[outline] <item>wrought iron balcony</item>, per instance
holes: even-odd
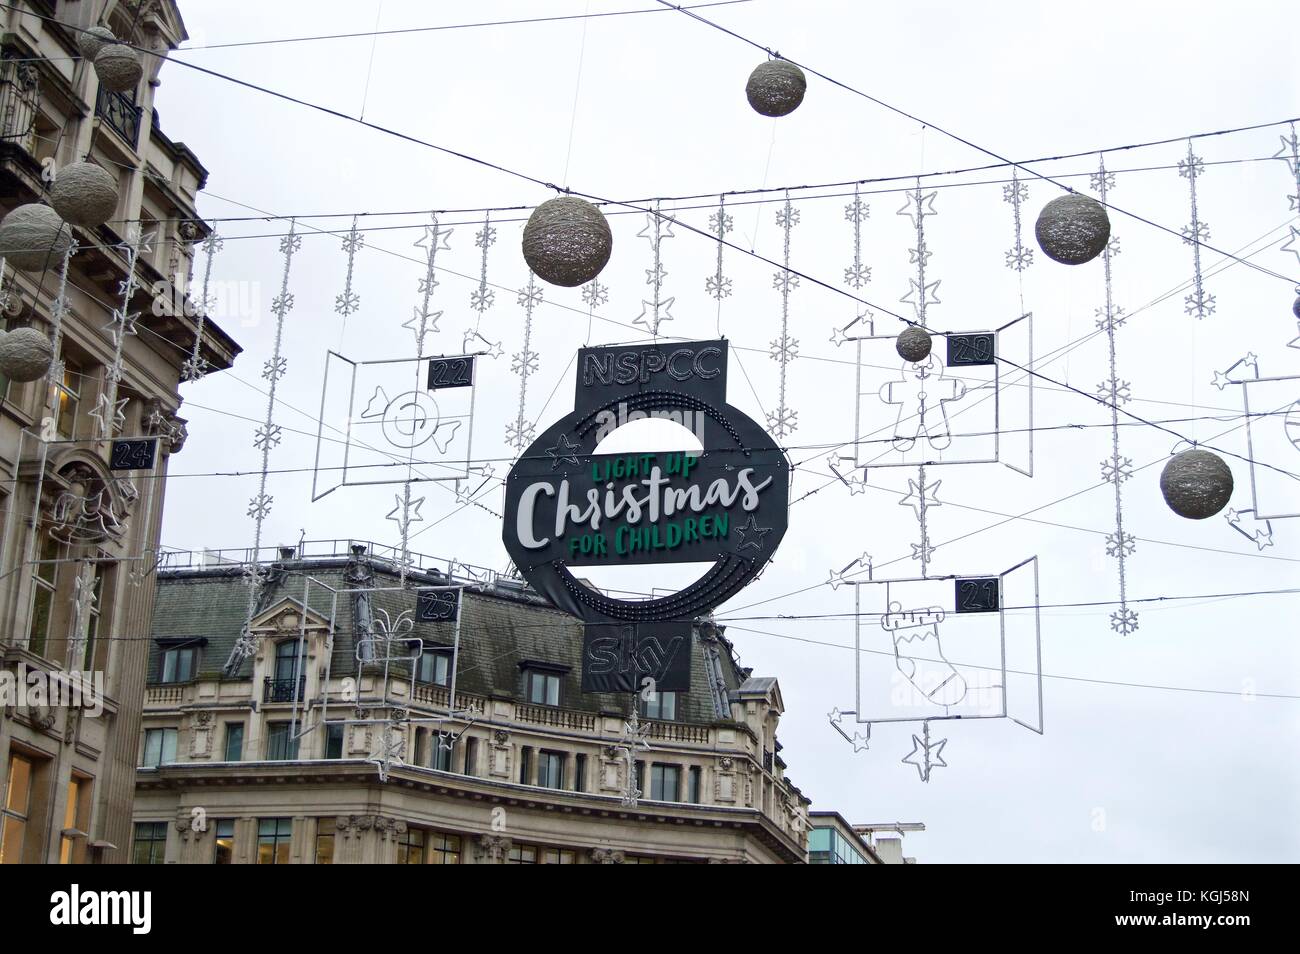
[[[303,700],[305,693],[305,675],[298,678],[296,685],[296,697],[295,693],[295,681],[291,679],[284,679],[278,680],[271,677],[265,677],[264,684],[263,703],[289,703]]]
[[[106,90],[101,87],[98,92],[96,104],[96,115],[103,120],[129,144],[133,149],[137,147],[141,120],[141,107],[136,104],[134,92],[129,95]]]

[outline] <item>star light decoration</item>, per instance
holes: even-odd
[[[646,270],[646,284],[651,286],[652,291],[650,300],[642,300],[642,312],[632,323],[645,327],[652,336],[658,336],[661,323],[672,320],[671,308],[676,298],[663,296],[663,283],[667,273],[662,263],[661,245],[663,241],[675,237],[672,231],[672,219],[660,215],[660,203],[656,200],[655,211],[647,213],[645,227],[636,235],[650,242],[652,250],[652,267]]]
[[[526,419],[526,398],[529,376],[538,370],[539,365],[538,356],[532,349],[531,341],[534,309],[543,302],[542,290],[537,286],[534,275],[530,272],[528,284],[518,292],[517,303],[525,309],[524,336],[521,350],[513,355],[511,369],[520,379],[516,419],[506,425],[506,443],[520,454],[534,438],[535,426]]]
[[[783,267],[773,274],[773,288],[781,293],[781,315],[780,336],[770,343],[770,356],[779,366],[777,407],[766,415],[769,428],[777,438],[783,438],[794,432],[798,426],[798,412],[788,407],[788,365],[798,357],[799,342],[789,334],[790,318],[790,293],[799,287],[799,277],[790,270],[791,230],[799,223],[800,211],[793,207],[787,189],[782,207],[776,212],[776,223],[783,231]]]
[[[709,230],[717,239],[716,267],[714,274],[705,278],[705,292],[719,303],[732,294],[732,280],[723,274],[723,256],[726,235],[734,229],[733,217],[725,211],[725,195],[719,197],[719,203],[717,211],[711,214],[708,221]]]
[[[248,594],[243,632],[245,636],[237,642],[226,665],[228,671],[235,672],[244,659],[256,652],[256,641],[249,635],[264,577],[257,567],[265,521],[271,511],[274,497],[267,493],[269,474],[270,453],[277,443],[280,430],[274,419],[278,386],[288,364],[282,353],[285,318],[294,306],[294,296],[288,291],[294,255],[301,249],[301,237],[296,231],[296,219],[290,218],[288,233],[280,240],[279,249],[283,262],[280,292],[273,300],[271,309],[276,318],[273,352],[264,367],[263,377],[269,381],[265,417],[255,433],[254,445],[260,452],[260,466],[258,490],[250,499],[246,513],[254,522],[253,545],[251,549],[251,562],[244,568],[248,584]]]
[[[1193,247],[1194,280],[1193,289],[1185,298],[1185,313],[1200,320],[1215,313],[1215,296],[1206,292],[1203,285],[1201,257],[1201,244],[1209,240],[1210,234],[1208,224],[1201,220],[1198,207],[1197,190],[1197,180],[1204,172],[1204,162],[1194,153],[1192,140],[1188,139],[1187,157],[1178,163],[1179,176],[1188,179],[1190,199],[1191,223],[1182,229],[1183,241]]]
[[[1114,530],[1105,537],[1106,555],[1116,560],[1120,601],[1119,606],[1110,616],[1110,629],[1122,635],[1131,635],[1138,627],[1137,614],[1127,605],[1127,560],[1136,550],[1136,538],[1125,529],[1125,517],[1122,484],[1132,475],[1132,461],[1121,454],[1119,416],[1121,406],[1131,400],[1131,388],[1129,382],[1119,379],[1117,367],[1116,331],[1125,323],[1124,310],[1115,305],[1113,295],[1113,260],[1119,253],[1118,237],[1113,234],[1102,254],[1105,304],[1097,310],[1097,327],[1107,334],[1109,376],[1097,386],[1098,398],[1110,408],[1111,454],[1102,464],[1102,478],[1113,485],[1114,497]],[[1106,170],[1103,154],[1099,159],[1099,169],[1090,176],[1090,186],[1098,193],[1103,205],[1115,183],[1115,176]]]
[[[917,480],[908,479],[908,493],[899,501],[899,505],[911,507],[918,522],[919,532],[919,542],[911,544],[912,553],[911,558],[920,562],[922,578],[927,577],[931,558],[937,547],[931,544],[928,523],[930,509],[942,505],[937,496],[937,489],[943,481],[937,480],[930,484],[926,480],[926,464],[919,464]]]
[[[215,305],[215,300],[211,292],[211,276],[214,257],[224,246],[224,241],[218,234],[215,228],[205,238],[200,246],[205,255],[205,261],[202,281],[197,308],[197,325],[195,337],[190,354],[182,366],[180,378],[184,381],[196,381],[205,376],[209,368],[209,363],[200,355],[205,325],[209,313]]]
[[[1230,507],[1225,516],[1228,523],[1232,529],[1250,541],[1256,544],[1259,552],[1274,545],[1273,536],[1273,529],[1270,520],[1258,518],[1254,510],[1237,510]],[[1242,520],[1248,516],[1250,521]]]
[[[762,527],[757,524],[755,515],[751,513],[746,524],[737,527],[735,531],[740,541],[736,548],[737,552],[750,547],[761,551],[764,537],[770,532],[772,528]]]
[[[636,752],[641,751],[648,751],[652,748],[647,738],[652,727],[651,723],[641,724],[639,720],[639,707],[637,694],[633,693],[631,705],[631,718],[625,721],[620,739],[612,748],[617,751],[622,751],[625,765],[625,787],[621,802],[625,806],[636,807],[640,798],[643,794],[637,785],[636,772]]]
[[[853,582],[847,578],[855,567],[859,568],[851,574],[857,576],[865,572],[867,580],[871,578],[873,568],[871,554],[864,552],[859,556],[855,558],[838,571],[831,569],[829,573],[829,578],[827,582],[833,591],[838,589],[840,585],[847,585]]]
[[[354,214],[349,232],[343,237],[341,247],[347,256],[346,278],[343,291],[336,297],[334,310],[345,319],[359,309],[360,297],[353,289],[354,261],[356,253],[365,246],[365,234],[357,230],[358,216]]]
[[[1283,161],[1294,180],[1295,194],[1288,195],[1288,210],[1292,212],[1300,212],[1300,138],[1295,123],[1290,123],[1289,128],[1289,136],[1284,135],[1280,137],[1282,145],[1274,157]],[[1289,238],[1281,247],[1280,251],[1291,252],[1300,263],[1300,229],[1292,224],[1289,228]],[[1287,344],[1289,348],[1300,349],[1300,333]],[[1300,303],[1300,284],[1295,289],[1296,301]],[[1296,314],[1298,331],[1300,331],[1300,314]]]
[[[926,241],[924,219],[937,214],[933,204],[938,192],[922,193],[918,177],[915,189],[907,194],[907,199],[897,214],[909,217],[916,231],[916,247],[908,250],[910,264],[916,265],[916,277],[909,279],[910,289],[900,300],[901,304],[910,304],[915,312],[915,324],[925,328],[928,309],[933,305],[942,303],[936,294],[941,280],[928,281],[927,272],[928,259],[933,254],[929,249]]]
[[[126,336],[136,334],[135,324],[139,315],[129,309],[138,286],[136,268],[140,255],[150,252],[155,232],[143,233],[138,225],[132,225],[128,233],[128,241],[118,246],[126,260],[126,277],[117,284],[122,304],[113,310],[111,322],[105,327],[114,343],[113,355],[105,370],[105,387],[96,410],[100,412],[96,418],[99,422],[98,436],[102,439],[111,439],[115,429],[122,426],[119,415],[118,387],[123,375],[123,349]]]
[[[868,750],[871,736],[871,723],[864,723],[866,734],[862,734],[855,729],[851,736],[840,727],[845,715],[856,715],[851,712],[843,712],[837,707],[828,712],[828,720],[833,729],[851,744],[855,753]]]
[[[917,769],[920,781],[928,783],[933,768],[948,767],[941,754],[947,742],[945,738],[931,743],[929,721],[924,721],[922,737],[912,734],[913,750],[901,760],[903,764],[909,764]]]
[[[1011,182],[1003,186],[1003,200],[1013,206],[1014,246],[1005,253],[1007,267],[1019,273],[1023,272],[1033,264],[1033,248],[1025,245],[1022,240],[1022,217],[1021,210],[1022,204],[1028,200],[1028,185],[1018,180],[1018,168],[1013,166]]]

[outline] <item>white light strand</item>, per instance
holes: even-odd
[[[1179,175],[1188,180],[1190,199],[1191,223],[1182,229],[1183,241],[1193,247],[1193,262],[1194,266],[1193,289],[1185,298],[1185,313],[1198,319],[1206,318],[1215,312],[1215,295],[1204,292],[1201,259],[1201,244],[1210,240],[1209,226],[1200,218],[1198,205],[1197,180],[1204,172],[1204,162],[1193,152],[1193,142],[1189,138],[1187,157],[1178,164]]]
[[[201,355],[202,341],[208,314],[215,304],[213,297],[210,293],[210,284],[214,255],[224,247],[224,240],[218,235],[215,226],[200,245],[206,256],[198,306],[197,323],[194,343],[190,355],[181,367],[181,380],[188,382],[200,380],[208,371],[208,363]]]
[[[769,356],[779,364],[778,404],[776,408],[767,414],[768,427],[777,438],[785,438],[798,428],[798,412],[788,407],[788,365],[798,357],[799,342],[789,334],[790,311],[789,307],[790,293],[799,287],[799,277],[790,270],[790,237],[792,228],[799,223],[800,211],[791,204],[787,191],[783,206],[776,212],[776,223],[783,231],[783,268],[774,273],[772,287],[780,292],[781,298],[781,335],[770,343]]]

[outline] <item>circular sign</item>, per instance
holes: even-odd
[[[692,620],[729,598],[755,578],[772,556],[786,529],[789,497],[789,466],[784,453],[761,426],[725,401],[726,343],[721,341],[582,350],[579,355],[578,409],[546,429],[519,458],[507,478],[503,537],[506,548],[523,577],[556,606],[588,622],[651,622]],[[646,600],[619,600],[589,586],[574,575],[574,567],[663,564],[674,562],[704,562],[712,565],[700,579],[672,595]],[[594,454],[607,434],[634,421],[658,418],[681,424],[697,436],[703,451]]]

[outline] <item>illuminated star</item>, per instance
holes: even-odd
[[[406,505],[402,495],[395,495],[396,506],[385,516],[387,520],[392,520],[400,525],[419,522],[423,522],[424,518],[420,514],[420,510],[425,500],[424,496],[410,500],[409,510],[405,516],[399,515]]]
[[[932,215],[936,215],[937,211],[932,207],[938,192],[931,192],[927,194],[921,195],[914,191],[907,194],[904,205],[896,214],[909,217],[915,227],[917,225],[918,213],[921,218]]]
[[[1229,385],[1234,383],[1226,372],[1219,371],[1215,371],[1212,383],[1216,388],[1222,391]]]
[[[770,533],[772,528],[762,528],[757,525],[754,514],[751,513],[746,524],[737,528],[737,534],[741,540],[737,547],[738,551],[752,546],[755,550],[761,550],[763,545],[762,541],[766,534]]]
[[[919,317],[920,302],[923,296],[926,306],[942,303],[936,293],[941,280],[925,283],[924,290],[915,278],[909,278],[910,287],[908,293],[900,299],[900,303],[911,304],[917,312]]]
[[[836,706],[828,714],[828,719],[832,724],[836,724],[842,721],[843,717],[843,713]]]
[[[1271,522],[1265,521],[1265,527],[1256,531],[1253,538],[1260,551],[1268,547],[1273,546]]]
[[[670,310],[676,297],[670,297],[660,301],[657,306],[653,301],[642,300],[643,309],[633,323],[645,327],[652,334],[657,334],[659,325],[665,322],[673,320]]]
[[[838,347],[848,339],[844,329],[838,328],[834,328],[831,336],[829,340],[833,344]]]
[[[869,749],[869,737],[865,737],[855,731],[850,741],[853,747],[855,753]]]
[[[832,569],[829,573],[828,583],[832,590],[837,590],[839,586],[845,583],[846,570],[836,571]]]
[[[920,520],[922,497],[927,508],[941,506],[942,502],[937,499],[937,490],[942,481],[938,480],[923,487],[919,486],[918,482],[908,479],[909,491],[907,495],[899,501],[899,505],[912,507],[918,520]]]
[[[121,429],[125,423],[125,408],[129,401],[128,397],[111,402],[107,394],[101,393],[94,409],[90,412],[89,416],[99,422],[99,433],[106,437]]]
[[[916,768],[921,781],[928,781],[931,769],[938,767],[947,767],[941,755],[942,750],[948,740],[944,739],[928,744],[924,742],[915,733],[912,737],[914,747],[912,752],[901,761],[905,764],[911,764]]]
[[[1290,251],[1300,259],[1300,230],[1294,226],[1290,226],[1290,236],[1286,244],[1280,247],[1279,251]]]
[[[442,315],[443,311],[429,312],[424,311],[418,306],[414,306],[412,315],[401,327],[412,331],[416,338],[416,348],[423,348],[423,339],[427,334],[438,332],[438,320]]]
[[[1252,352],[1248,352],[1241,360],[1242,363],[1252,367],[1258,374],[1258,358],[1256,354]]]
[[[931,559],[932,555],[936,548],[928,544],[922,544],[915,543],[910,544],[912,551],[912,559],[921,560],[928,563]]]
[[[561,463],[570,463],[575,466],[580,466],[580,461],[575,452],[581,447],[580,443],[570,441],[568,435],[561,433],[557,444],[546,450],[547,455],[553,458],[553,470]]]
[[[440,249],[449,251],[448,240],[455,229],[445,229],[435,225],[426,225],[422,236],[413,243],[416,246],[425,248],[429,252],[435,252]]]
[[[865,480],[856,476],[851,476],[844,480],[849,489],[851,496],[859,494],[864,492],[867,486]]]

